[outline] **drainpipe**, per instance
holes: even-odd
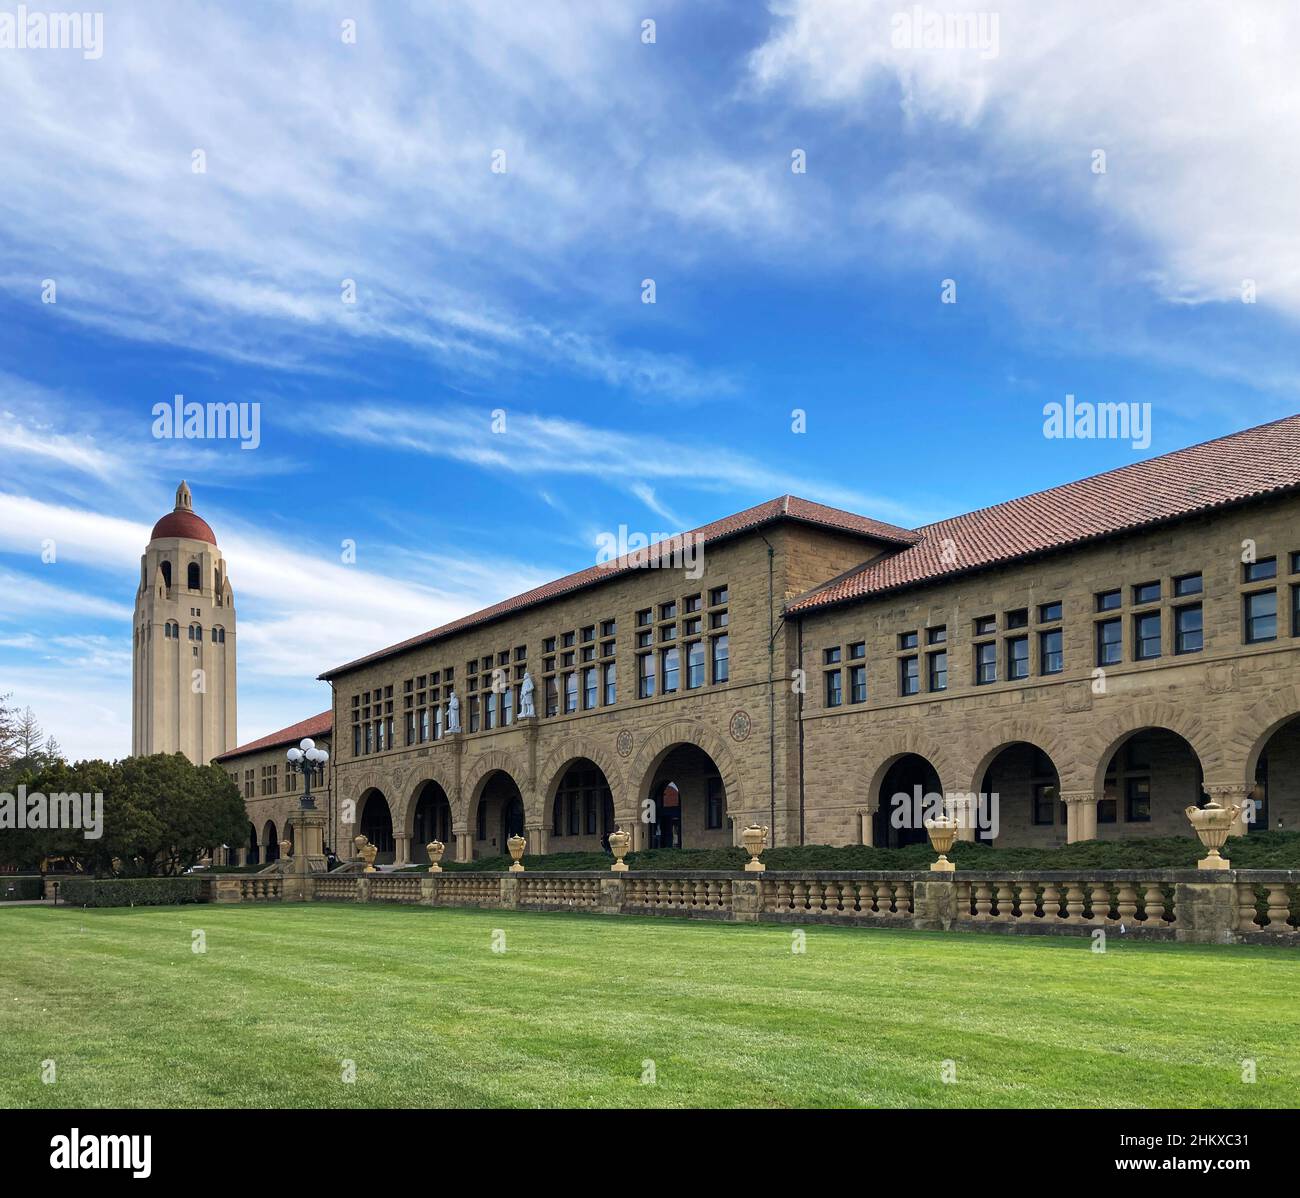
[[[768,563],[769,616],[768,675],[769,772],[770,825],[774,842],[776,833],[775,806],[776,771],[775,726],[775,686],[774,657],[777,632],[775,625],[774,600],[774,547],[760,532],[761,537],[767,547]]]
[[[806,686],[798,694],[797,707],[799,790],[800,845],[805,844],[805,776],[804,763],[805,741],[803,717]],[[803,632],[802,619],[797,621],[797,652],[798,668],[802,669],[804,665]]]
[[[328,843],[338,860],[343,861],[342,857],[338,854],[336,840],[335,814],[338,802],[337,775],[337,762],[338,746],[342,740],[337,734],[337,694],[334,682],[331,678],[328,682],[331,690],[331,737],[329,762],[331,802],[327,806],[327,833],[329,837]]]

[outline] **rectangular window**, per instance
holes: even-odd
[[[584,710],[594,709],[597,705],[598,690],[597,685],[597,671],[593,666],[583,670],[583,704]]]
[[[1006,621],[1005,628],[1012,629],[1027,627],[1029,622],[1028,610],[1023,608],[1006,612]]]
[[[1300,585],[1291,587],[1292,611],[1292,636],[1300,636]]]
[[[710,606],[721,606],[729,603],[729,593],[726,585],[721,587],[713,588],[710,592]]]
[[[480,721],[480,705],[478,696],[471,696],[469,702],[469,713],[470,723],[469,730],[471,733],[479,731]]]
[[[858,665],[849,668],[850,692],[850,703],[865,703],[868,697],[867,682],[867,673],[865,665]]]
[[[1203,580],[1200,572],[1175,578],[1173,582],[1175,597],[1181,597],[1203,593]]]
[[[706,785],[706,824],[708,829],[722,829],[723,821],[725,803],[725,794],[721,778],[715,776],[708,779]]]
[[[666,695],[676,693],[679,687],[679,675],[680,671],[679,658],[679,651],[675,646],[662,652],[661,656],[662,678],[662,693]]]
[[[652,613],[651,609],[644,609],[636,613],[636,623],[639,627],[651,624]]]
[[[988,642],[976,646],[976,682],[979,685],[997,682],[997,642]]]
[[[1055,817],[1055,787],[1047,783],[1034,784],[1033,791],[1033,823],[1038,826],[1053,825]]]
[[[1134,616],[1134,655],[1136,660],[1150,660],[1161,657],[1161,615],[1158,611]]]
[[[353,756],[357,757],[361,755],[361,730],[359,725],[353,725]]]
[[[579,796],[571,793],[567,797],[568,825],[568,835],[575,836],[580,833],[580,819]]]
[[[564,675],[564,714],[576,713],[578,701],[578,679],[575,672],[569,672]]]
[[[1042,674],[1047,675],[1061,673],[1063,669],[1063,634],[1060,628],[1046,631],[1040,633],[1040,669]]]
[[[596,834],[597,822],[596,795],[589,790],[584,793],[584,826],[586,834],[590,836]]]
[[[610,662],[603,666],[603,673],[604,705],[612,705],[617,701],[616,680],[616,670],[615,663]]]
[[[919,661],[917,656],[909,656],[901,659],[899,663],[900,675],[900,696],[916,695],[919,691]]]
[[[712,638],[713,683],[726,683],[729,679],[729,639],[726,634]]]
[[[479,840],[487,840],[487,803],[480,802],[478,806],[476,825],[476,838]]]
[[[712,612],[709,616],[709,625],[711,629],[723,628],[728,626],[729,622],[728,610],[724,610]]]
[[[1244,579],[1247,583],[1277,578],[1277,562],[1276,557],[1268,557],[1252,563],[1245,563],[1243,567]]]
[[[1117,664],[1122,661],[1122,622],[1116,619],[1099,622],[1096,627],[1096,662],[1098,666]]]
[[[1038,610],[1039,622],[1044,623],[1058,622],[1062,619],[1063,607],[1061,600],[1040,605]]]
[[[691,596],[687,596],[683,601],[683,610],[688,613],[697,612],[701,610],[701,597],[698,593]]]
[[[1174,612],[1175,638],[1175,653],[1180,654],[1196,652],[1203,648],[1203,616],[1202,605],[1198,603],[1177,608]]]
[[[977,617],[974,622],[974,634],[977,636],[990,635],[996,631],[996,617],[993,616]]]
[[[1128,778],[1126,782],[1126,822],[1150,822],[1150,778]]]
[[[825,673],[825,690],[826,708],[839,707],[842,703],[842,678],[841,671],[835,670]]]
[[[1117,824],[1117,798],[1103,798],[1097,801],[1097,823],[1102,824]]]
[[[899,634],[898,641],[898,647],[903,650],[916,648],[918,644],[918,634],[915,630]]]
[[[1159,581],[1155,581],[1133,585],[1133,604],[1143,604],[1157,602],[1161,597],[1161,585]]]
[[[946,690],[947,686],[948,660],[947,650],[930,653],[928,661],[928,689],[933,692]]]
[[[545,715],[552,718],[558,714],[558,685],[557,678],[553,675],[545,678]]]
[[[687,689],[695,689],[702,687],[705,683],[705,649],[703,641],[697,640],[688,643],[686,647],[687,661]]]
[[[416,720],[414,711],[408,711],[405,715],[405,731],[406,745],[409,746],[416,742]]]
[[[484,724],[485,730],[490,730],[496,727],[497,701],[496,695],[489,691],[484,697]]]
[[[668,601],[670,602],[661,603],[659,609],[659,616],[660,620],[666,620],[675,618],[677,611],[677,606],[675,601]]]
[[[865,642],[857,642],[848,646],[848,655],[851,660],[861,660],[866,658],[866,647]]]
[[[927,643],[933,645],[947,643],[947,634],[946,625],[941,625],[927,629]]]
[[[841,662],[841,651],[839,647],[826,649],[824,652],[824,664],[835,664]]]
[[[1251,594],[1244,597],[1244,606],[1245,642],[1250,643],[1257,643],[1275,640],[1277,635],[1277,595],[1275,589]]]
[[[1009,680],[1018,680],[1027,678],[1029,674],[1029,640],[1027,636],[1010,638],[1007,642],[1007,676]]]
[[[1122,593],[1118,588],[1108,591],[1096,593],[1096,611],[1101,612],[1119,609],[1122,603]]]
[[[654,697],[656,692],[655,679],[655,662],[653,653],[646,653],[638,657],[638,698],[645,698]]]

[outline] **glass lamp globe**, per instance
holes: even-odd
[[[314,742],[311,738],[304,738],[300,743],[300,747],[305,753],[311,750],[315,747]]]
[[[295,747],[287,750],[287,757],[290,763],[297,764],[302,759],[303,755],[302,751]]]

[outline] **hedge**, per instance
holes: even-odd
[[[41,899],[43,891],[43,879],[38,876],[0,876],[0,902]]]
[[[132,879],[70,879],[60,884],[59,900],[72,905],[90,907],[113,907],[166,905],[204,902],[207,897],[206,880],[190,877],[165,877]]]

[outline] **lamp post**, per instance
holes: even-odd
[[[330,756],[325,749],[317,747],[312,739],[304,738],[297,747],[290,748],[286,753],[289,771],[301,773],[303,780],[303,789],[298,809],[289,816],[287,821],[294,838],[294,855],[287,869],[300,877],[298,897],[311,898],[305,875],[326,872],[328,865],[324,850],[323,835],[327,817],[325,812],[318,810],[311,788],[313,773],[318,768],[323,768]],[[284,895],[288,897],[291,880],[286,877]]]
[[[325,749],[317,748],[312,738],[304,738],[297,747],[290,748],[286,754],[290,771],[302,773],[304,783],[300,806],[301,810],[314,810],[316,806],[314,798],[311,793],[311,780],[315,768],[324,766],[330,756]]]

